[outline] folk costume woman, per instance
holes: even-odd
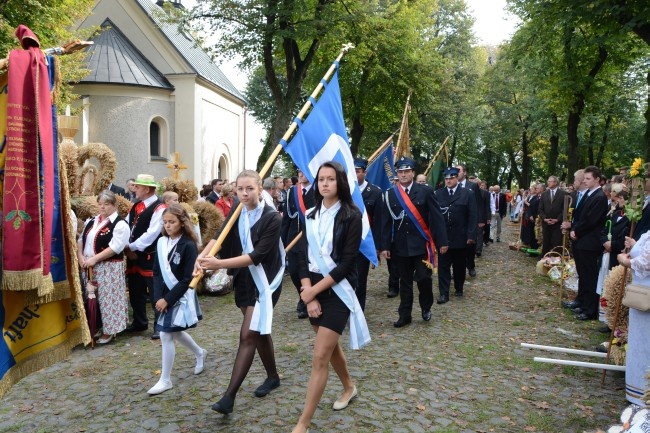
[[[305,406],[293,433],[302,433],[306,432],[326,386],[328,375],[328,366],[330,362],[343,385],[344,392],[333,405],[334,410],[343,410],[358,393],[348,370],[345,356],[339,343],[339,339],[349,319],[352,348],[359,348],[368,343],[370,338],[364,316],[354,291],[357,284],[356,258],[360,246],[362,231],[361,213],[353,202],[347,176],[342,165],[336,162],[326,162],[318,169],[315,188],[316,206],[306,212],[307,251],[300,255],[301,260],[298,265],[301,279],[301,298],[305,302],[312,326],[316,333],[311,374],[307,387]]]
[[[116,205],[116,197],[111,191],[105,190],[98,195],[97,200],[100,211],[99,215],[87,221],[78,243],[78,258],[80,266],[85,269],[92,268],[94,279],[98,282],[97,295],[103,326],[103,335],[96,341],[100,344],[106,344],[127,327],[128,311],[126,292],[124,257],[123,251],[129,240],[129,228],[127,223],[118,216]]]
[[[190,350],[197,357],[193,374],[199,374],[203,371],[207,351],[199,346],[185,330],[196,327],[198,322],[202,317],[196,293],[188,286],[192,279],[193,267],[198,254],[196,237],[189,216],[180,204],[171,204],[164,210],[162,218],[163,225],[162,234],[157,243],[157,252],[153,270],[154,298],[155,308],[160,314],[155,325],[155,330],[159,332],[162,345],[162,366],[160,379],[147,393],[151,395],[159,394],[172,388],[171,373],[175,356],[175,343],[178,342]]]
[[[647,379],[647,373],[650,368],[650,326],[650,311],[641,311],[630,307],[629,311],[628,344],[626,359],[625,381],[626,385],[626,397],[629,402],[643,407],[647,405],[643,398],[645,392],[650,386]],[[632,283],[637,285],[650,287],[650,232],[645,232],[636,243],[633,238],[626,237],[624,246],[632,248],[629,254],[622,253],[618,255],[618,263],[632,269]]]
[[[257,171],[245,170],[238,175],[236,182],[237,197],[242,204],[242,211],[223,243],[219,254],[221,258],[209,257],[208,254],[220,233],[209,243],[199,257],[195,266],[195,274],[206,269],[215,270],[225,268],[232,274],[236,305],[240,308],[243,315],[239,345],[228,388],[222,398],[211,407],[214,410],[225,415],[233,411],[235,396],[251,367],[256,349],[266,370],[267,378],[255,391],[256,397],[263,397],[281,384],[276,367],[271,331],[273,308],[279,298],[285,262],[284,251],[280,239],[281,217],[277,211],[260,200],[262,183]],[[228,219],[234,216],[233,210]]]

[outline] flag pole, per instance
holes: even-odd
[[[428,176],[429,172],[437,158],[445,147],[447,142],[449,138],[449,136],[447,136],[441,146],[431,160],[427,168],[424,173],[425,176]]]
[[[399,130],[400,129],[398,129],[390,135],[388,139],[383,143],[379,146],[379,147],[368,159],[368,165],[372,164],[375,160],[390,144],[391,143],[394,136]]]
[[[408,94],[400,129],[395,159],[399,159],[400,157],[405,155],[410,156],[410,141],[408,119],[408,115],[410,111],[410,99],[412,92],[410,88]]]
[[[337,64],[348,51],[354,48],[353,44],[349,43],[343,45],[337,57],[328,70],[311,95],[310,99],[307,100],[297,116],[298,119],[303,120],[307,112],[312,105],[311,100],[316,98],[323,88],[323,81],[327,82],[337,68]],[[207,256],[215,256],[218,252],[241,212],[243,204],[240,202],[225,226],[223,228],[219,236]],[[278,144],[269,157],[259,173],[260,178],[264,178],[283,148],[282,144]],[[281,141],[287,142],[295,131],[298,125],[295,119],[283,136]],[[190,281],[189,287],[195,288],[203,276],[203,272],[199,274]]]

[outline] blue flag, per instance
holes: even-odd
[[[344,122],[338,78],[338,71],[336,71],[329,83],[324,83],[325,89],[322,95],[317,102],[313,101],[313,108],[305,121],[301,123],[300,119],[295,120],[299,125],[299,130],[289,143],[282,142],[285,150],[291,157],[295,164],[312,183],[320,166],[326,161],[335,161],[342,164],[348,176],[348,181],[354,202],[363,214],[362,221],[363,225],[362,238],[360,250],[373,264],[377,265],[377,256],[368,218],[356,177],[353,158],[348,142],[347,133]]]
[[[390,178],[396,175],[394,168],[394,159],[393,157],[394,153],[393,144],[391,143],[367,168],[366,179],[369,182],[377,186],[384,191],[390,188],[392,185]]]

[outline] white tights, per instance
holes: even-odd
[[[171,372],[175,356],[175,340],[189,349],[196,356],[197,360],[202,356],[202,348],[198,346],[189,334],[185,331],[173,332],[164,332],[160,331],[160,337],[162,344],[162,367],[160,381],[171,381]]]

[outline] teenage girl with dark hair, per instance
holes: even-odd
[[[353,348],[359,348],[370,340],[364,316],[354,292],[357,282],[356,259],[359,250],[362,234],[361,214],[353,201],[347,176],[342,165],[336,162],[325,162],[318,170],[315,182],[315,207],[307,212],[306,221],[307,251],[300,255],[299,271],[302,285],[301,298],[305,302],[312,326],[316,333],[311,374],[307,387],[305,406],[293,433],[302,433],[306,432],[326,386],[328,375],[328,366],[330,362],[343,385],[344,392],[333,405],[334,410],[343,410],[358,393],[348,371],[346,359],[338,340],[350,317],[350,334]]]

